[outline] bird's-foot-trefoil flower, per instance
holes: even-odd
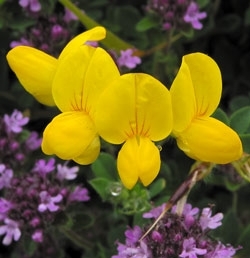
[[[118,171],[123,184],[130,189],[135,185],[138,179],[146,186],[150,184],[157,175],[160,169],[160,151],[153,142],[161,140],[167,137],[170,133],[172,129],[172,113],[170,95],[168,89],[157,80],[149,75],[141,73],[127,74],[123,75],[115,81],[104,91],[99,100],[96,113],[95,120],[98,131],[101,137],[108,142],[115,144],[120,144],[124,143],[118,155],[117,162]]]
[[[46,103],[47,95],[53,101],[62,113],[56,116],[48,125],[45,129],[43,136],[42,147],[43,152],[48,155],[54,154],[62,159],[67,160],[72,159],[80,164],[90,164],[96,159],[100,151],[100,143],[95,124],[93,119],[95,114],[95,108],[98,98],[101,93],[113,80],[120,76],[118,69],[113,60],[107,52],[101,48],[96,48],[83,43],[87,41],[100,39],[105,36],[105,29],[101,27],[96,28],[79,35],[67,44],[57,60],[37,50],[30,48],[22,48],[13,52],[16,49],[11,50],[7,57],[12,69],[15,71],[19,79],[26,89],[33,95],[37,96],[41,102]],[[34,68],[28,71],[29,65],[28,68],[23,68],[29,59],[33,61],[30,62],[38,65],[36,72],[32,72]],[[25,56],[25,63],[19,60],[23,52]],[[41,86],[46,94],[41,93]],[[46,68],[47,64],[52,69]],[[48,62],[49,59],[54,62]]]
[[[215,61],[207,55],[200,53],[194,53],[183,56],[181,67],[171,87],[170,92],[172,100],[173,112],[173,135],[177,140],[178,147],[190,157],[201,161],[222,164],[229,163],[242,157],[242,145],[239,137],[231,128],[215,118],[211,117],[218,105],[220,101],[222,89],[222,82],[220,70]]]
[[[7,60],[11,68],[15,73],[18,79],[27,92],[34,96],[37,100],[43,104],[50,106],[54,106],[55,104],[51,91],[53,78],[55,74],[58,62],[58,60],[62,59],[69,52],[75,48],[80,46],[89,41],[97,41],[105,38],[106,32],[103,27],[95,27],[95,28],[82,33],[77,36],[70,41],[65,47],[59,56],[58,59],[45,53],[45,52],[29,46],[18,46],[10,50],[7,55]]]

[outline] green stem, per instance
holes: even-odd
[[[238,195],[237,191],[233,191],[232,194],[233,195],[232,200],[232,209],[235,214],[237,213],[237,207],[238,199]]]
[[[58,0],[62,5],[68,9],[78,17],[78,18],[87,29],[90,29],[97,26],[102,26],[90,17],[80,9],[69,0]],[[112,49],[117,51],[130,48],[134,48],[132,45],[126,42],[114,34],[110,31],[106,29],[107,34],[105,39],[102,40],[102,44],[107,47],[107,48]]]
[[[84,239],[73,231],[72,230],[62,226],[61,228],[60,226],[60,231],[66,236],[79,247],[85,250],[89,250],[89,249],[93,248],[93,243]]]

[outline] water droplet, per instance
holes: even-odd
[[[119,196],[121,193],[123,187],[122,187],[121,183],[115,182],[114,184],[113,182],[110,186],[110,191],[112,196]]]

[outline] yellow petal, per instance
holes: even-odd
[[[100,151],[100,139],[98,135],[96,135],[96,136],[90,144],[81,155],[73,159],[76,163],[83,165],[91,164],[92,163],[96,160],[99,155]]]
[[[172,101],[173,115],[173,134],[183,131],[190,123],[193,119],[196,113],[196,103],[194,89],[188,65],[183,61],[176,77],[173,82],[172,87],[171,85],[170,92]]]
[[[58,68],[53,82],[52,91],[55,102],[59,109],[63,112],[77,110],[83,110],[92,115],[95,110],[95,104],[98,100],[98,98],[101,93],[110,83],[114,78],[119,77],[119,72],[117,67],[113,60],[107,52],[101,48],[95,48],[88,46],[82,46],[70,52],[64,59],[58,61]]]
[[[88,41],[98,41],[104,39],[106,35],[106,31],[104,27],[98,26],[94,28],[86,31],[78,35],[71,40],[65,47],[61,53],[59,57],[59,59],[61,59],[65,57],[66,55],[80,46],[84,44]]]
[[[143,185],[145,186],[149,185],[156,177],[158,175],[160,168],[160,156],[159,149],[155,145],[150,139],[142,137],[138,138],[134,137],[127,140],[122,147],[118,155],[117,161],[117,165],[120,178],[124,185],[129,189],[133,188],[139,178]]]
[[[224,164],[229,163],[238,159],[242,156],[242,145],[239,136],[231,128],[227,126],[223,123],[216,119],[209,117],[207,118],[199,119],[195,119],[189,127],[182,133],[178,136],[177,141],[178,147],[184,151],[190,157],[200,161],[209,162],[220,164]]]
[[[17,46],[8,52],[7,56],[7,60],[11,68],[15,73],[18,79],[25,89],[28,92],[36,98],[40,102],[45,105],[54,106],[55,104],[53,99],[51,90],[52,86],[52,82],[55,72],[57,64],[57,60],[51,56],[46,54],[43,52],[34,48],[26,46]]]
[[[194,89],[195,97],[196,98],[197,116],[210,116],[214,112],[218,105],[220,101],[222,89],[222,82],[220,70],[218,66],[214,60],[208,56],[204,54],[200,53],[193,53],[183,57],[183,62],[185,62],[189,69]]]
[[[42,145],[42,149],[45,154],[49,155],[56,154],[59,158],[67,160],[72,159],[83,159],[84,155],[91,156],[90,151],[94,150],[95,154],[92,155],[95,156],[96,154],[96,148],[92,148],[93,140],[95,144],[97,135],[95,127],[92,121],[86,113],[82,112],[65,112],[55,117],[48,126],[44,130]]]
[[[131,136],[136,135],[144,136],[148,137],[152,140],[157,141],[167,137],[172,129],[172,111],[169,90],[157,80],[149,75],[140,73],[137,74],[127,74],[122,76],[118,79],[108,88],[104,92],[101,96],[97,105],[96,120],[96,124],[99,134],[107,141],[116,144],[122,143]]]

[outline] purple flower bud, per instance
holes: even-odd
[[[13,205],[12,204],[12,203],[7,200],[3,198],[0,198],[0,220],[4,220],[7,216],[9,209],[10,211]]]
[[[40,147],[42,139],[40,138],[39,137],[38,133],[36,132],[31,132],[31,133],[25,143],[27,148],[32,151],[38,149]]]
[[[164,240],[163,237],[158,231],[154,230],[151,235],[152,239],[156,242],[159,242],[160,243]]]
[[[58,24],[56,24],[52,26],[51,31],[51,37],[53,40],[57,40],[63,37],[65,32],[63,28],[63,27]]]
[[[19,5],[22,7],[35,13],[35,12],[39,12],[41,9],[41,5],[38,0],[19,0]]]
[[[66,23],[68,23],[73,20],[78,20],[78,17],[68,9],[66,7],[65,9],[65,13],[63,19]]]
[[[0,190],[4,188],[5,187],[9,187],[10,185],[11,180],[13,176],[13,172],[12,169],[8,169],[4,164],[0,164]]]
[[[39,218],[38,217],[34,217],[30,222],[29,224],[33,227],[35,228],[35,227],[39,226],[41,222]]]
[[[40,228],[40,230],[36,230],[32,235],[32,240],[38,243],[44,242],[43,241],[43,232]]]

